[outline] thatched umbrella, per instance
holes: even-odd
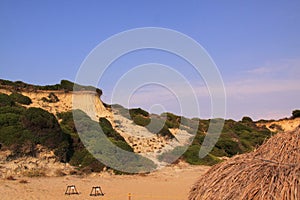
[[[228,160],[213,167],[197,181],[190,191],[189,200],[213,200],[220,199],[225,200],[248,199],[271,200],[277,200],[281,199],[290,200],[300,200],[300,130],[299,126],[296,130],[289,132],[279,133],[271,138],[264,144],[255,151],[250,153],[236,156]]]

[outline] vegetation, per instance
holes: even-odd
[[[129,146],[121,135],[114,130],[110,122],[105,118],[100,118],[98,123],[93,121],[83,112],[79,110],[74,110],[76,111],[70,112],[59,113],[58,116],[61,120],[61,125],[62,129],[65,133],[70,135],[72,139],[72,152],[74,152],[70,160],[70,164],[76,166],[85,172],[96,172],[103,169],[106,166],[99,161],[95,158],[99,158],[102,160],[110,160],[115,164],[123,165],[121,164],[129,158],[123,157],[119,157],[117,160],[114,155],[112,158],[104,157],[113,153],[115,156],[116,152],[110,152],[116,149],[112,149],[107,142],[107,139],[115,145],[120,148],[124,150],[129,152],[133,152],[133,149]],[[151,161],[141,156],[136,156],[137,163],[143,163],[147,165],[152,168],[154,168],[154,163]],[[74,116],[76,117],[77,125],[75,127],[74,121]],[[103,132],[105,136],[101,135],[101,132]],[[90,153],[92,152],[94,156]]]
[[[10,94],[10,99],[11,97],[12,101],[22,104],[26,105],[30,105],[32,102],[30,98],[19,93],[13,92],[15,93]]]
[[[51,114],[46,111],[39,108],[31,108],[27,109],[23,107],[14,105],[12,106],[0,106],[0,143],[5,147],[11,149],[15,157],[26,155],[30,155],[34,156],[36,152],[35,147],[36,144],[40,144],[50,149],[54,150],[55,154],[59,157],[62,162],[67,162],[69,158],[67,154],[68,154],[68,136],[64,134],[59,125],[56,119],[53,114]]]
[[[62,90],[66,91],[66,92],[75,90],[76,91],[84,91],[82,90],[91,91],[95,91],[100,97],[102,94],[102,90],[98,88],[91,86],[85,86],[77,84],[67,80],[62,80],[59,84],[42,86],[34,85],[25,83],[21,81],[17,81],[13,82],[14,81],[4,80],[0,79],[0,86],[9,87],[13,89],[14,91],[27,90]]]
[[[81,170],[86,173],[93,172],[98,172],[102,170],[105,166],[91,155],[90,153],[85,147],[80,138],[78,134],[74,123],[73,114],[70,110],[69,112],[64,112],[57,115],[60,120],[61,118],[61,122],[60,124],[62,129],[65,134],[69,135],[71,139],[70,144],[70,150],[71,154],[69,163],[74,166],[76,166]]]
[[[294,119],[300,117],[300,110],[294,110],[292,113],[292,118]]]
[[[11,99],[11,97],[5,94],[0,93],[0,104],[1,108],[3,106],[12,106],[16,103]]]
[[[213,149],[210,153],[213,156],[220,157],[224,156],[231,157],[235,155],[251,151],[255,148],[259,146],[267,139],[273,134],[265,127],[259,127],[249,118],[244,117],[242,121],[238,122],[231,120],[226,120],[221,134],[216,144]],[[205,136],[205,132],[206,132],[209,121],[200,120],[198,130],[191,147],[189,147],[187,153],[190,149],[192,153],[193,152],[192,148],[196,149],[196,147],[199,149],[204,140]],[[191,154],[183,154],[187,161],[190,160],[187,156],[193,155]],[[193,160],[191,163],[195,163]]]
[[[128,151],[133,152],[133,149],[128,145],[123,137],[118,133],[114,130],[110,122],[105,118],[100,118],[99,120],[99,124],[101,127],[103,132],[110,140],[113,143],[117,146],[123,149],[124,150]]]
[[[149,117],[149,113],[147,111],[143,110],[140,108],[136,108],[134,109],[130,109],[129,111],[131,118],[132,118],[137,115],[140,115],[145,117]]]
[[[101,158],[109,160],[109,157],[102,157],[108,155],[115,154],[120,148],[125,151],[133,152],[133,149],[128,145],[123,137],[114,129],[109,121],[105,118],[99,118],[98,122],[91,120],[89,116],[82,111],[78,110],[60,113],[56,116],[40,108],[26,108],[21,105],[31,105],[31,99],[23,95],[19,92],[14,92],[10,95],[0,93],[0,148],[10,149],[14,154],[11,156],[17,157],[26,155],[35,156],[36,152],[35,145],[40,144],[54,151],[54,152],[62,162],[68,162],[73,165],[86,172],[99,171],[103,169],[105,165],[96,159]],[[160,115],[151,115],[146,111],[140,108],[127,109],[117,105],[107,106],[107,107],[117,109],[120,114],[132,120],[132,122],[147,129],[151,132],[170,139],[174,138],[169,129],[177,128],[181,128],[194,135],[194,139],[189,147],[177,147],[171,151],[164,153],[158,157],[162,161],[170,162],[175,160],[179,157],[191,164],[199,164],[212,165],[221,161],[218,157],[228,156],[229,157],[251,151],[262,144],[266,140],[273,134],[265,127],[258,127],[254,121],[249,117],[243,117],[241,121],[225,120],[224,127],[218,141],[210,153],[205,157],[200,159],[198,155],[208,130],[211,120],[190,119],[169,113],[164,113]],[[22,91],[22,89],[39,90],[59,90],[72,91],[75,87],[75,90],[95,90],[99,95],[103,94],[101,90],[90,86],[82,86],[63,79],[60,84],[48,86],[35,86],[18,81],[14,82],[4,80],[0,80],[0,85],[8,86],[15,91]],[[131,157],[124,157],[120,156],[110,161],[119,165],[129,160],[134,160],[142,166],[146,163],[151,170],[155,165],[153,162],[141,156]],[[49,93],[48,97],[44,99],[45,102],[54,103],[60,101],[54,93]],[[292,118],[300,117],[300,110],[294,110],[292,114]],[[119,148],[115,149],[109,148],[113,144]],[[76,115],[77,126],[75,126],[74,119]]]

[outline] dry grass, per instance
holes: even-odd
[[[295,131],[280,133],[270,139],[254,152],[234,157],[223,163],[217,165],[212,168],[198,180],[190,191],[189,200],[213,200],[220,199],[224,200],[239,199],[273,200],[277,199],[296,200],[300,200],[300,130],[298,127]]]

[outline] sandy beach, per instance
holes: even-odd
[[[131,200],[148,200],[152,199],[167,200],[182,200],[187,199],[189,190],[195,181],[211,167],[203,166],[192,166],[185,164],[179,164],[181,165],[170,166],[146,175],[111,175],[107,173],[88,175],[90,176],[75,176],[53,177],[28,178],[26,177],[16,177],[16,180],[8,180],[4,179],[0,180],[0,199],[3,200],[23,199],[30,200],[37,199],[41,200],[74,199],[91,199],[114,200],[129,200],[128,194],[131,193]],[[100,186],[105,194],[104,196],[92,197],[89,195],[93,186]],[[65,191],[68,185],[75,185],[80,194],[78,195],[64,195]],[[25,180],[29,183],[20,183],[21,180]]]

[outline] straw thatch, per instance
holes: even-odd
[[[190,191],[189,200],[214,200],[218,199],[227,200],[246,199],[269,200],[277,200],[281,199],[290,200],[300,200],[300,130],[299,126],[296,130],[289,132],[279,133],[271,138],[264,144],[255,151],[251,153],[236,156],[229,160],[213,167],[197,181]]]

